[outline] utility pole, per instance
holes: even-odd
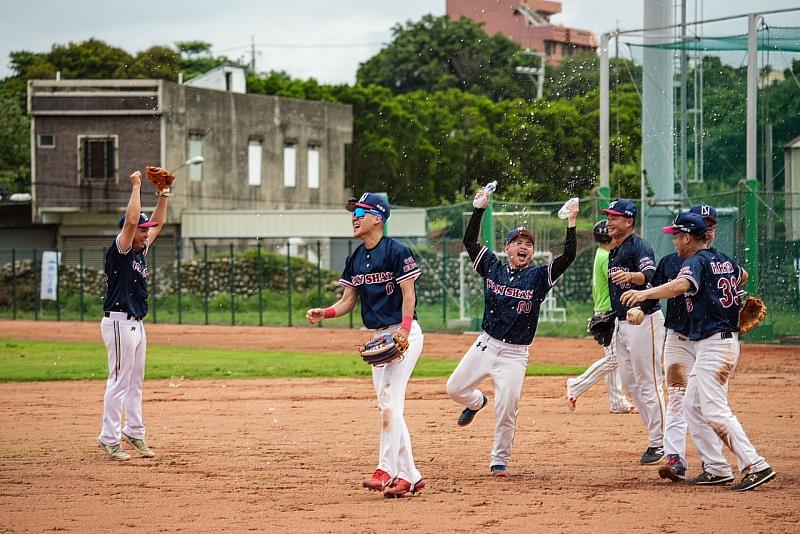
[[[681,195],[683,199],[688,199],[687,149],[687,82],[688,56],[687,52],[683,47],[686,41],[686,30],[687,0],[681,0],[681,42],[684,43],[681,48],[680,53],[680,74],[681,78],[680,95],[680,171]]]
[[[251,35],[251,56],[250,69],[252,73],[255,73],[255,59],[256,53],[255,49],[254,36]]]

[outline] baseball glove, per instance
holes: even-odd
[[[746,334],[751,330],[763,322],[767,314],[767,308],[764,302],[760,299],[751,295],[745,302],[740,311],[739,316],[739,328],[741,334]]]
[[[610,346],[615,327],[616,313],[612,310],[601,312],[596,312],[589,320],[587,324],[587,330],[601,346]]]
[[[394,361],[402,358],[409,345],[407,338],[399,331],[392,335],[387,334],[372,340],[358,349],[363,360],[371,365],[378,367],[383,366]]]
[[[155,187],[158,192],[168,191],[176,177],[163,168],[151,166],[146,167],[147,178]]]

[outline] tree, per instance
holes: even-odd
[[[92,38],[80,43],[70,43],[66,45],[54,45],[51,51],[47,56],[47,61],[60,71],[63,78],[76,79],[111,79],[115,77],[118,70],[133,61],[133,57],[123,49],[111,46],[103,41]]]
[[[154,46],[137,54],[132,62],[117,69],[114,77],[121,78],[162,79],[173,81],[177,81],[178,77],[178,70],[179,56],[176,51],[164,46]]]
[[[466,18],[454,22],[447,16],[424,15],[420,21],[393,26],[393,40],[377,54],[360,66],[357,75],[358,82],[364,85],[381,85],[396,93],[405,93],[415,91],[435,91],[456,88],[483,95],[496,100],[519,97],[531,97],[535,95],[535,89],[526,77],[516,74],[514,67],[532,62],[532,57],[520,54],[522,48],[501,34],[491,37],[484,32],[480,24]]]
[[[30,121],[21,102],[13,96],[0,92],[0,186],[12,192],[30,191]]]

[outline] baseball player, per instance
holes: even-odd
[[[648,243],[633,233],[637,211],[635,205],[627,199],[614,199],[603,212],[607,215],[608,234],[619,243],[609,254],[609,285],[612,307],[617,314],[617,326],[614,343],[623,387],[632,394],[635,404],[648,431],[649,443],[640,460],[641,464],[656,464],[663,458],[663,422],[664,414],[662,352],[664,335],[663,316],[658,301],[649,301],[631,309],[619,300],[623,292],[629,289],[643,289],[648,285],[656,269],[654,251]]]
[[[667,463],[659,468],[659,477],[677,482],[685,480],[687,468],[686,457],[686,438],[687,424],[683,405],[689,375],[695,364],[695,343],[690,340],[690,323],[684,296],[679,295],[668,299],[665,320],[666,333],[664,351],[668,398],[664,435],[664,446]],[[651,284],[656,287],[676,279],[685,258],[676,252],[661,258]],[[710,248],[716,233],[717,212],[714,207],[706,205],[692,206],[689,212],[702,216],[708,229],[706,233],[706,246]],[[722,444],[719,439],[716,444],[721,454]]]
[[[147,344],[143,320],[147,313],[148,275],[146,256],[149,249],[158,237],[166,219],[169,191],[159,191],[158,203],[150,219],[141,210],[140,193],[143,175],[137,170],[130,177],[132,191],[125,215],[119,222],[120,231],[105,256],[105,275],[107,287],[101,331],[107,349],[109,373],[104,398],[104,408],[101,433],[97,439],[100,446],[112,460],[123,461],[129,460],[131,456],[120,448],[120,440],[124,439],[143,457],[151,458],[155,455],[145,442],[145,428],[142,415],[142,392]],[[121,429],[123,409],[126,417],[125,427]]]
[[[362,486],[371,490],[382,491],[386,497],[399,497],[420,492],[426,485],[414,462],[410,436],[404,417],[404,404],[407,384],[423,348],[423,334],[416,319],[415,281],[421,273],[414,257],[408,248],[398,241],[383,235],[383,228],[390,215],[390,204],[375,193],[364,193],[357,203],[351,204],[353,236],[363,241],[347,260],[339,283],[344,287],[342,298],[330,307],[309,309],[306,318],[313,325],[324,319],[345,315],[353,310],[360,298],[362,320],[366,328],[374,330],[374,338],[399,331],[408,339],[409,345],[402,358],[381,367],[373,367],[372,376],[382,422],[378,466],[371,477],[363,481]]]
[[[508,263],[504,264],[486,247],[477,242],[481,220],[491,194],[482,189],[476,195],[475,209],[465,231],[464,244],[473,262],[473,267],[486,280],[484,313],[482,327],[484,331],[463,357],[447,382],[447,394],[464,408],[458,419],[458,426],[465,426],[471,423],[477,412],[487,404],[488,398],[477,386],[484,378],[491,377],[495,396],[495,432],[493,449],[491,453],[490,471],[494,476],[506,477],[514,439],[518,406],[528,361],[529,346],[533,340],[538,322],[539,307],[549,291],[575,258],[577,245],[575,228],[579,207],[577,202],[569,207],[567,235],[563,254],[546,266],[529,267],[534,251],[534,236],[527,228],[514,228],[507,236],[505,250],[508,256]]]
[[[578,397],[590,388],[605,375],[607,391],[610,402],[610,412],[614,414],[625,414],[630,413],[634,410],[633,406],[624,395],[619,375],[617,358],[614,352],[614,340],[610,346],[603,346],[604,357],[593,363],[584,373],[577,377],[567,379],[567,397],[571,410],[575,410]],[[595,256],[592,283],[592,292],[595,312],[603,312],[611,310],[611,305],[608,281],[608,265],[609,251],[615,247],[617,243],[608,235],[607,220],[601,220],[596,223],[593,229],[593,236],[598,245]]]
[[[680,213],[671,226],[664,228],[664,232],[673,234],[673,242],[679,254],[686,258],[676,278],[666,284],[643,291],[630,291],[622,296],[623,302],[633,305],[646,299],[669,298],[684,294],[691,325],[689,338],[695,345],[696,360],[688,381],[684,403],[686,415],[691,433],[703,465],[703,473],[687,482],[697,485],[714,485],[727,484],[733,481],[732,470],[717,444],[718,438],[737,456],[739,469],[745,475],[740,482],[731,486],[734,491],[744,491],[756,488],[774,478],[776,474],[763,457],[759,456],[728,404],[728,381],[738,362],[740,350],[738,339],[738,326],[742,292],[739,287],[747,278],[747,273],[725,254],[713,248],[707,248],[706,237],[707,226],[701,215],[690,213]]]

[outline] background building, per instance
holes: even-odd
[[[549,65],[558,66],[564,58],[578,52],[594,52],[599,46],[599,41],[593,32],[551,24],[549,19],[553,15],[561,12],[561,2],[541,0],[499,0],[491,2],[483,0],[447,0],[446,5],[447,15],[454,20],[464,17],[483,23],[485,31],[490,35],[501,33],[525,48],[545,53]]]

